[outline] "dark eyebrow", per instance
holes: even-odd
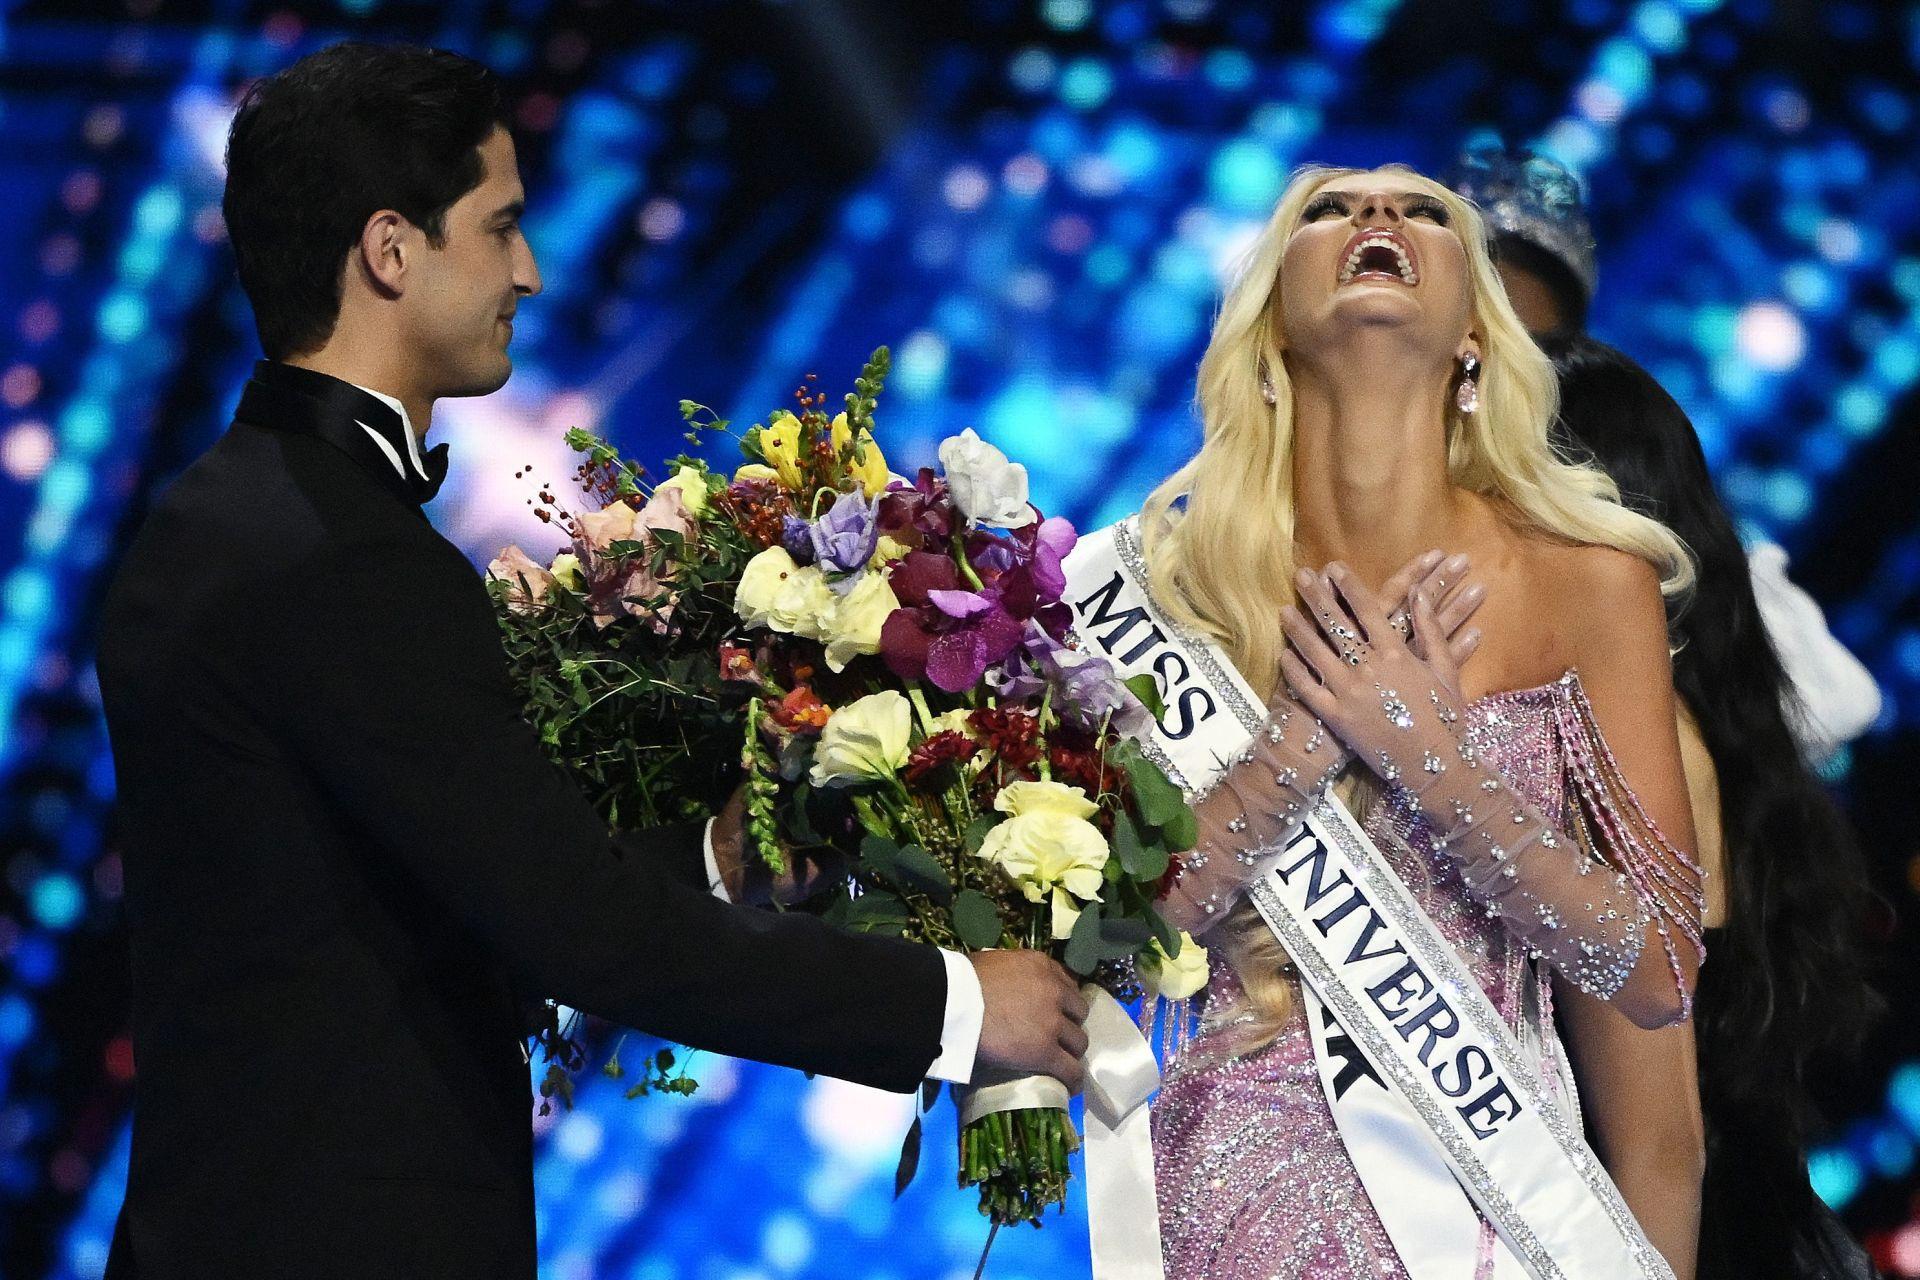
[[[1430,193],[1416,190],[1392,193],[1396,199],[1404,201],[1415,199],[1438,199]],[[1323,189],[1319,194],[1344,199],[1351,199],[1361,193],[1335,189]]]
[[[489,217],[489,221],[503,221],[516,222],[521,219],[525,211],[525,202],[523,198],[509,203],[496,211]]]

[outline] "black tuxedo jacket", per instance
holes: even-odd
[[[399,415],[348,384],[308,371],[263,362],[228,432],[165,492],[126,555],[104,609],[98,668],[117,768],[132,963],[136,1095],[130,1182],[108,1270],[112,1280],[513,1278],[535,1275],[529,1071],[522,1058],[523,1001],[543,996],[677,1041],[901,1091],[914,1088],[939,1051],[947,978],[936,950],[834,931],[812,918],[732,908],[705,891],[700,826],[664,829],[617,845],[521,719],[482,578],[419,510],[444,470],[444,446],[428,457],[428,478],[403,479],[368,427],[404,452]]]

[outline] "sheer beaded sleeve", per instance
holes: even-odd
[[[1206,791],[1192,797],[1201,835],[1195,849],[1181,858],[1158,905],[1169,922],[1197,937],[1220,921],[1259,870],[1261,862],[1291,839],[1307,812],[1350,759],[1349,753],[1317,719],[1297,707],[1276,709],[1239,758]]]
[[[1704,961],[1705,872],[1699,861],[1668,839],[1634,794],[1608,746],[1576,673],[1570,671],[1560,682],[1556,708],[1556,726],[1565,761],[1569,807],[1567,825],[1582,847],[1630,882],[1639,909],[1659,935],[1681,997],[1683,1016],[1690,1013],[1692,995],[1680,957],[1680,947],[1691,948],[1696,964]]]
[[[1603,1001],[1617,995],[1640,961],[1650,928],[1661,940],[1678,990],[1680,1017],[1690,1015],[1692,993],[1677,949],[1684,944],[1702,951],[1703,878],[1699,864],[1665,837],[1632,792],[1604,741],[1576,675],[1569,671],[1556,688],[1554,723],[1567,777],[1568,808],[1563,831],[1540,814],[1492,767],[1482,767],[1473,731],[1457,735],[1453,763],[1429,751],[1417,776],[1402,783],[1401,794],[1436,826],[1441,844],[1456,863],[1468,893],[1537,956],[1545,959],[1578,989]]]

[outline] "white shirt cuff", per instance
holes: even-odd
[[[928,1078],[965,1085],[971,1081],[984,1021],[984,996],[978,976],[971,963],[964,955],[942,949],[941,954],[947,970],[946,1006],[941,1037],[941,1051],[928,1070]]]
[[[946,967],[947,987],[940,1053],[927,1072],[928,1078],[965,1085],[971,1080],[984,1020],[984,995],[978,976],[969,960],[959,953],[943,950],[940,954]],[[711,836],[713,820],[709,819],[703,836],[705,868],[711,892],[723,901],[732,901],[720,874]]]
[[[705,869],[711,894],[723,901],[731,902],[732,900],[720,873],[711,835],[715,819],[710,818],[707,822],[703,834],[704,857]]]

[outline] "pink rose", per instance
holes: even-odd
[[[509,583],[505,594],[508,610],[517,614],[531,614],[543,603],[554,581],[548,569],[534,561],[515,545],[509,545],[488,565],[487,576]]]
[[[639,511],[621,501],[599,512],[585,513],[576,518],[576,541],[589,576],[588,600],[597,626],[605,628],[621,613],[652,621],[656,629],[662,628],[672,608],[671,600],[657,609],[648,604],[662,593],[666,585],[653,574],[650,561],[656,540],[648,535],[655,530],[669,530],[683,537],[691,536],[695,525],[679,488],[660,488]],[[617,541],[639,541],[646,549],[644,553],[618,562],[609,561],[605,551]]]
[[[614,542],[633,539],[637,511],[624,501],[616,501],[600,511],[582,513],[575,518],[575,542],[580,545],[582,561],[603,555]]]

